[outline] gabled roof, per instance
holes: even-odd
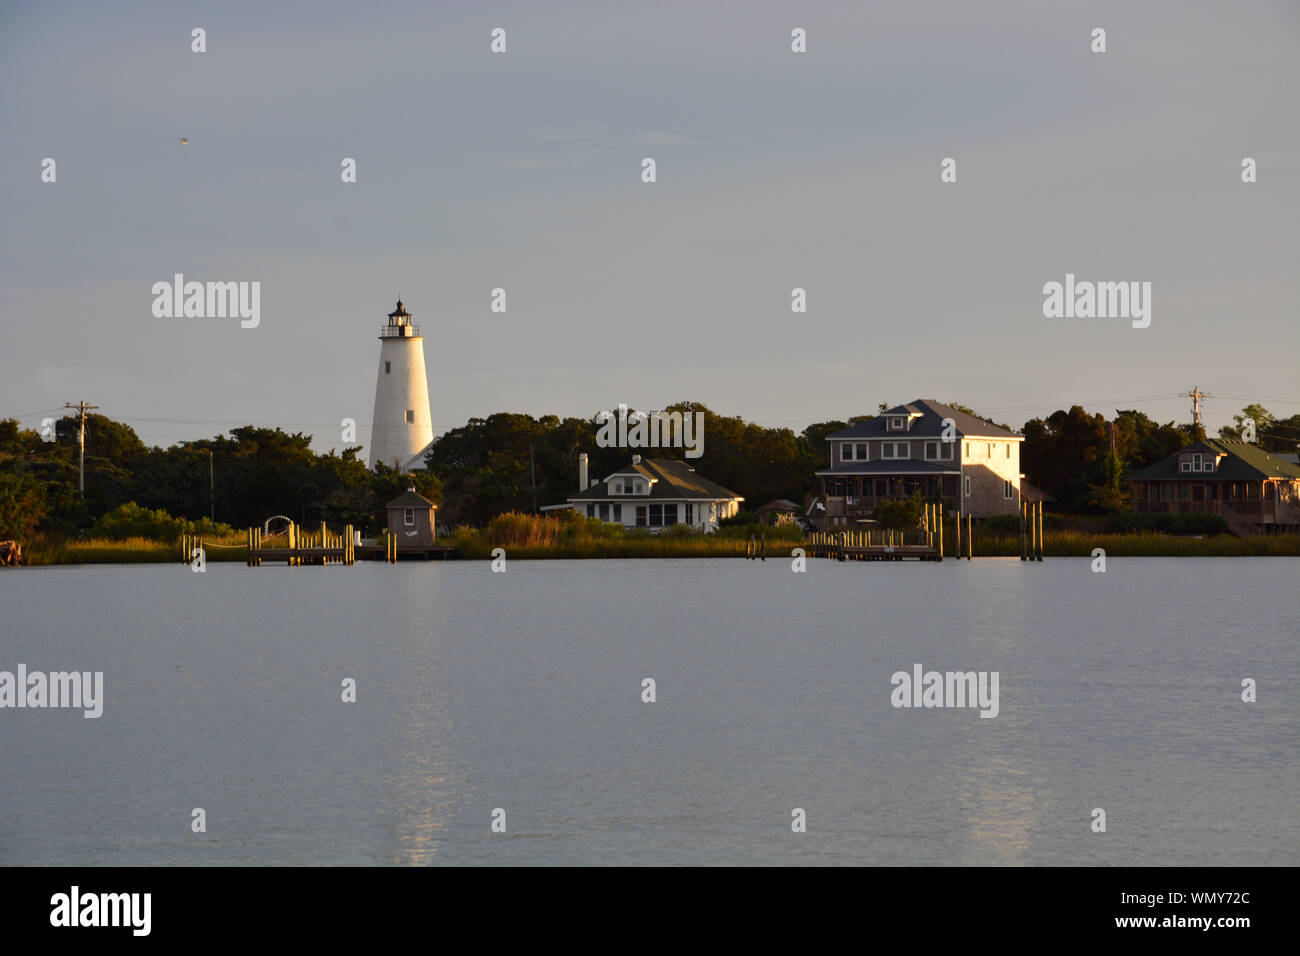
[[[622,502],[648,500],[712,500],[727,499],[744,500],[741,496],[695,473],[694,469],[680,461],[668,459],[647,459],[613,472],[605,479],[569,498],[570,502],[609,500]],[[634,495],[612,494],[608,485],[612,478],[636,473],[649,479],[651,491],[648,495]]]
[[[433,502],[412,490],[409,490],[386,504],[386,509],[403,508],[432,509],[437,507]]]
[[[1206,439],[1186,446],[1157,463],[1128,475],[1127,480],[1192,480],[1210,477],[1220,480],[1254,480],[1266,478],[1300,479],[1300,467],[1264,450],[1257,444],[1228,439]],[[1183,472],[1179,470],[1179,457],[1191,451],[1226,456],[1213,472]]]
[[[889,438],[905,435],[910,438],[942,438],[944,418],[953,419],[956,434],[960,437],[993,437],[1001,439],[1017,439],[1021,437],[999,427],[932,400],[917,400],[912,403],[891,408],[870,419],[856,423],[848,428],[828,435],[827,440],[878,438]],[[889,416],[911,416],[918,413],[920,418],[914,421],[906,433],[886,429]]]

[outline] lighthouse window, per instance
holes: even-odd
[[[406,423],[415,423],[415,415],[414,410],[407,409],[405,413],[405,419]]]
[[[385,374],[391,373],[391,361],[385,361],[384,368]]]
[[[414,509],[408,508],[404,510],[404,524],[407,526],[413,526],[415,523],[415,514]]]

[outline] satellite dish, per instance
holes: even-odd
[[[178,142],[182,145],[188,145],[188,137],[180,137]]]

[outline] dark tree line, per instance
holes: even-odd
[[[69,415],[57,421],[52,442],[10,420],[0,420],[0,538],[23,537],[39,531],[68,537],[93,528],[97,520],[128,502],[192,521],[208,518],[239,528],[261,524],[269,515],[283,514],[302,524],[327,523],[374,530],[387,524],[383,505],[410,486],[441,505],[439,524],[482,526],[497,514],[562,503],[578,490],[577,458],[588,453],[590,479],[600,479],[629,462],[631,455],[683,459],[705,477],[745,497],[746,511],[778,497],[798,502],[819,490],[815,472],[828,464],[827,436],[871,415],[814,423],[797,433],[788,428],[771,428],[720,414],[697,402],[680,402],[661,411],[704,414],[703,456],[686,459],[684,448],[636,449],[598,446],[596,414],[589,419],[502,413],[474,419],[438,438],[426,460],[429,471],[404,476],[389,469],[369,473],[355,448],[321,454],[311,451],[311,435],[250,426],[233,429],[226,435],[158,448],[145,446],[130,426],[96,414],[88,415],[85,499],[77,492],[77,418]],[[1126,474],[1160,460],[1205,435],[1198,426],[1156,422],[1138,410],[1120,410],[1112,421],[1074,406],[1023,426],[1022,470],[1030,482],[1057,499],[1056,509],[1087,514],[1127,508]],[[1259,405],[1248,405],[1220,437],[1237,437],[1246,417],[1254,421],[1260,446],[1270,451],[1293,451],[1300,442],[1300,415],[1278,420]],[[974,410],[948,403],[979,418]]]
[[[250,426],[232,429],[228,435],[177,444],[167,448],[147,447],[129,426],[98,414],[87,415],[85,498],[78,493],[78,427],[75,415],[57,421],[52,441],[46,442],[37,431],[21,429],[15,420],[0,420],[0,537],[23,536],[39,531],[67,537],[94,527],[95,521],[128,502],[190,520],[208,519],[238,528],[260,525],[269,516],[283,514],[303,525],[324,521],[335,527],[350,523],[359,528],[378,528],[387,524],[383,505],[412,484],[430,499],[439,501],[438,481],[431,475],[404,476],[387,469],[372,474],[358,458],[359,447],[321,455],[310,449],[311,435]]]

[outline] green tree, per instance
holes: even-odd
[[[45,492],[42,483],[22,474],[0,473],[0,539],[7,540],[13,539],[21,542],[30,537],[45,516],[48,509]]]

